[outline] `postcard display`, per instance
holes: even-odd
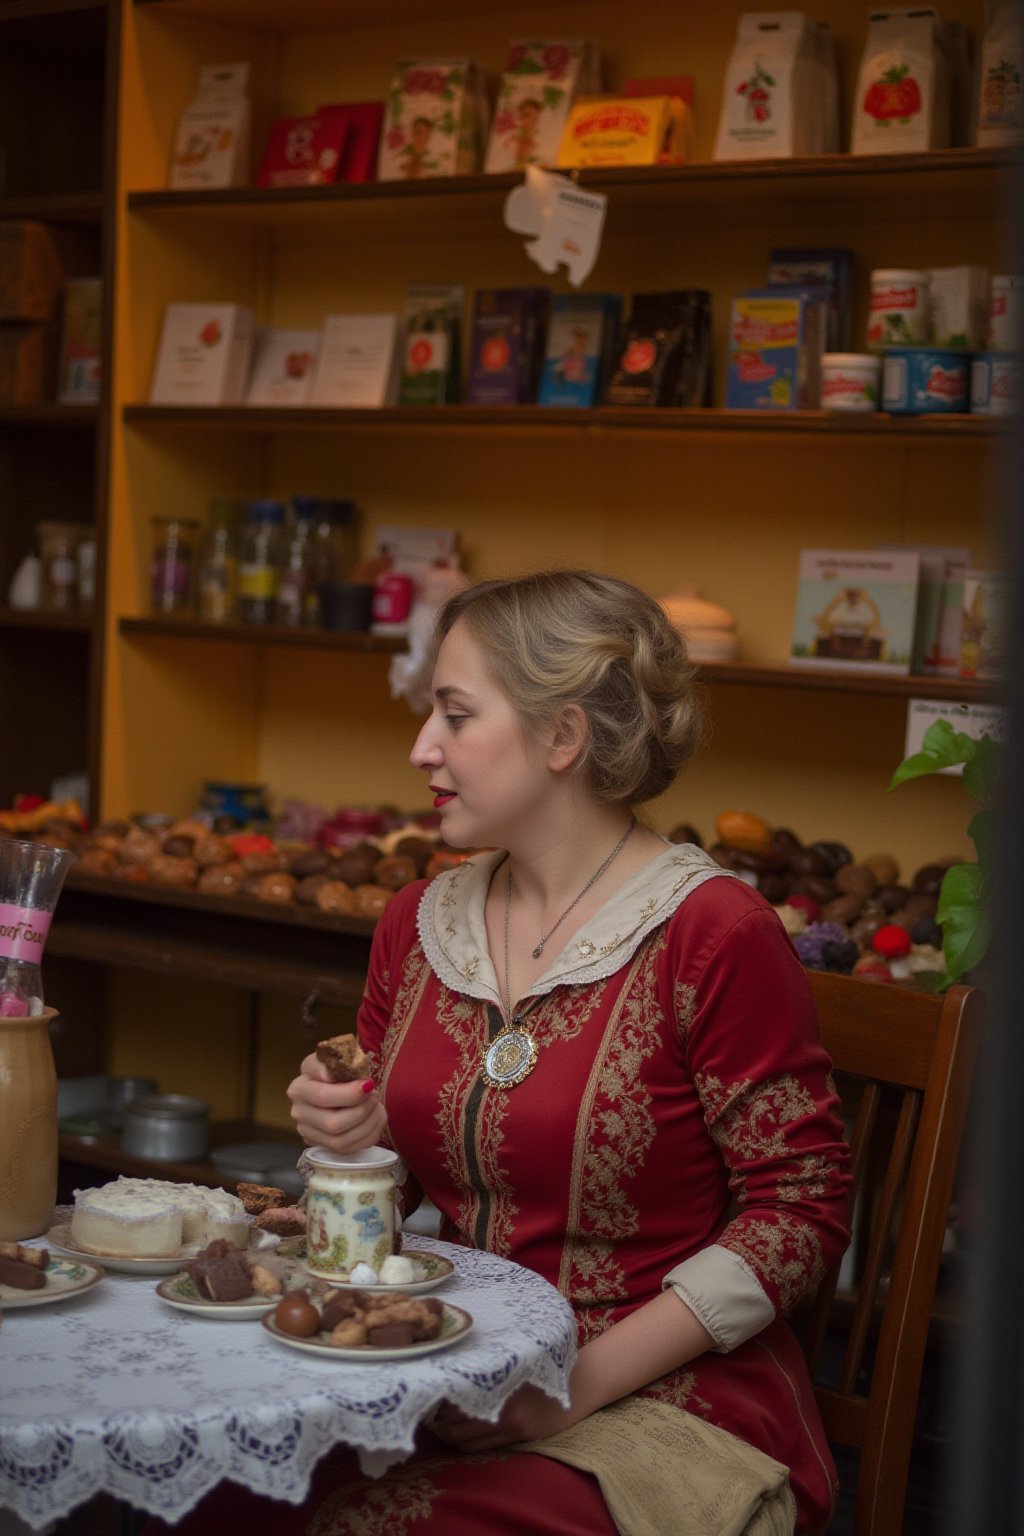
[[[488,112],[480,66],[469,58],[401,60],[389,89],[379,153],[378,170],[379,180],[409,180],[473,173],[478,169],[487,132]]]
[[[864,550],[804,550],[801,555],[790,659],[793,666],[813,668],[851,667],[855,670],[897,675],[910,673],[913,654],[920,556],[917,550],[906,548],[896,552]]]
[[[487,173],[514,171],[532,163],[548,167],[555,165],[569,111],[578,96],[592,94],[600,90],[600,67],[597,43],[593,39],[512,41],[498,89],[495,112],[483,168]]]

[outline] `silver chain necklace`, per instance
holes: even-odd
[[[510,976],[510,921],[512,890],[512,872],[510,863],[507,880],[504,920],[504,1001],[507,1023],[486,1051],[482,1075],[485,1082],[492,1087],[510,1088],[524,1081],[536,1064],[538,1051],[536,1042],[528,1029],[522,1026],[522,1014],[513,1015]],[[623,836],[532,951],[533,958],[539,958],[548,940],[616,858],[635,828],[636,822],[632,818]]]

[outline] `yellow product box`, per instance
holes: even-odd
[[[689,106],[680,97],[665,95],[645,97],[589,98],[576,103],[571,110],[563,132],[557,163],[559,169],[623,165],[650,165],[683,161]]]

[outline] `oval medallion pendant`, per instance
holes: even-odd
[[[530,1074],[536,1064],[538,1052],[536,1043],[526,1031],[506,1026],[490,1045],[485,1055],[482,1076],[486,1085],[501,1088],[510,1088],[519,1084]]]

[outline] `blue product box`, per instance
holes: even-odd
[[[483,289],[476,291],[465,402],[480,405],[517,405],[532,402],[535,397],[542,360],[550,293],[543,286],[509,289]]]
[[[538,404],[548,406],[590,407],[600,399],[613,361],[621,312],[621,297],[611,294],[557,294],[553,297]]]
[[[766,279],[768,286],[815,284],[824,285],[828,291],[828,308],[823,350],[830,352],[851,350],[851,295],[853,271],[853,252],[846,248],[808,248],[777,248],[770,251]]]
[[[726,400],[726,408],[778,410],[814,409],[819,405],[822,325],[826,298],[824,289],[811,286],[777,287],[751,290],[733,301],[730,322]]]

